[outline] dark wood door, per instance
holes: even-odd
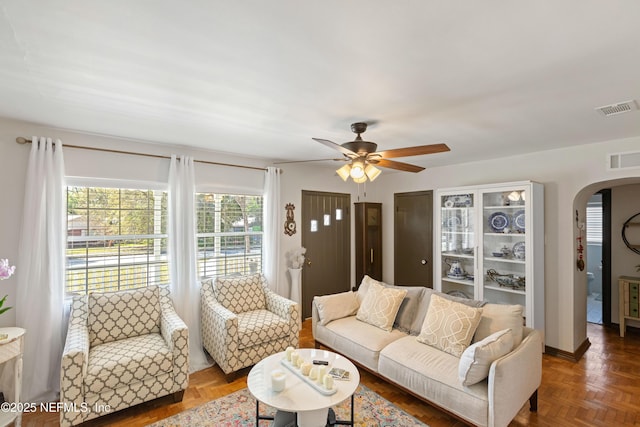
[[[355,262],[356,278],[355,287],[358,288],[362,280],[365,275],[380,281],[382,280],[382,203],[375,203],[362,202],[360,203],[355,203],[355,249],[356,253]]]
[[[433,287],[433,191],[420,191],[422,192],[398,193],[394,194],[394,283],[397,285]]]
[[[351,263],[350,248],[350,194],[307,191],[302,191],[302,208],[301,212],[302,244],[307,250],[306,255],[307,261],[302,274],[302,310],[303,320],[311,316],[311,304],[314,296],[318,296],[347,291],[350,289],[350,267]]]

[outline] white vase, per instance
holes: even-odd
[[[300,311],[302,309],[301,304],[301,279],[300,281],[301,276],[302,268],[288,268],[291,279],[290,299],[298,303]]]

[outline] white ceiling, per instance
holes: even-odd
[[[640,0],[442,1],[410,0],[301,1],[297,0],[188,1],[130,0],[0,0],[0,116],[31,121],[59,128],[157,142],[190,145],[218,151],[276,159],[336,158],[336,152],[310,139],[317,136],[340,143],[354,139],[348,125],[355,121],[377,121],[364,136],[384,149],[446,142],[452,152],[399,160],[424,166],[443,165],[640,135],[640,111],[604,118],[593,108],[631,99],[640,100]]]

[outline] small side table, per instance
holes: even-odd
[[[24,346],[24,338],[25,330],[17,327],[0,328],[0,334],[6,334],[7,338],[0,340],[0,365],[16,357],[14,369],[14,402],[19,402],[22,382],[22,358]],[[0,426],[6,426],[13,422],[16,427],[21,427],[22,412],[0,412]]]

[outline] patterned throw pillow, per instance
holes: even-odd
[[[387,288],[377,283],[369,283],[369,288],[355,318],[387,331],[391,331],[396,316],[399,308],[407,292],[406,290],[402,289]]]
[[[223,306],[234,313],[241,313],[256,310],[265,309],[266,305],[264,290],[264,285],[265,281],[260,273],[255,275],[220,277],[216,279],[214,287],[214,292],[216,300]]]
[[[455,356],[460,357],[471,341],[480,320],[482,313],[482,308],[476,308],[446,299],[438,295],[434,294],[431,298],[428,310],[419,336],[416,339],[420,342],[432,346]]]
[[[484,339],[469,346],[462,354],[459,364],[459,379],[464,386],[469,386],[477,383],[487,378],[492,363],[499,358],[507,354],[511,351],[513,344],[513,335],[511,329],[506,329],[497,332]]]

